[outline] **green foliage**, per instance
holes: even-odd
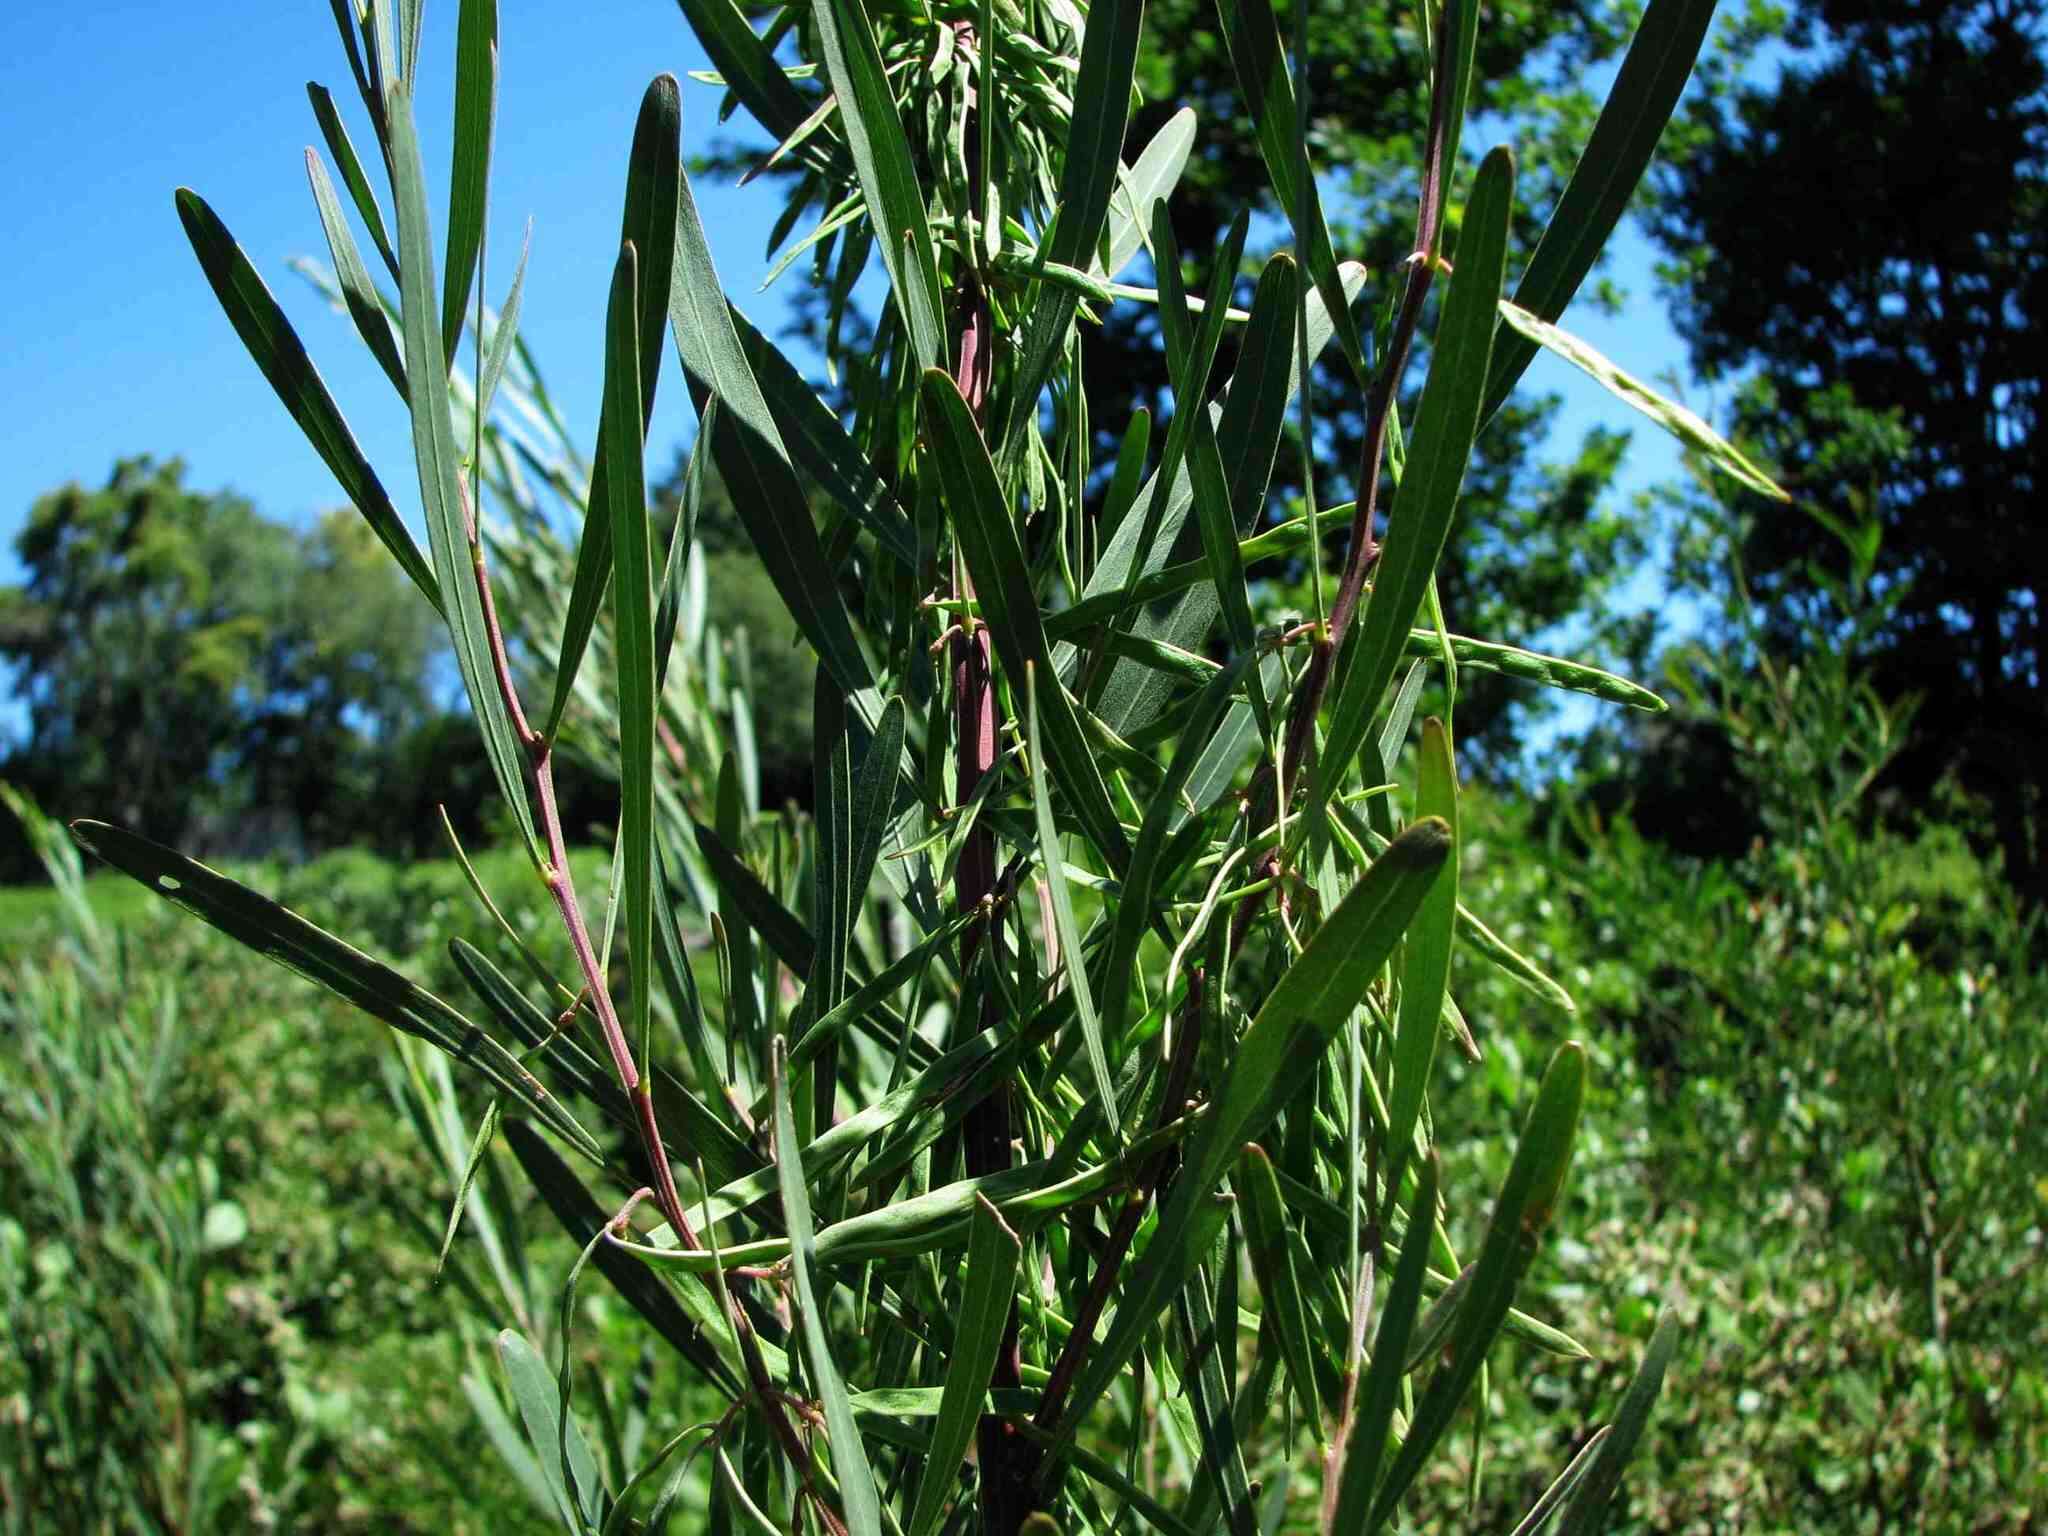
[[[38,500],[15,544],[26,578],[0,595],[0,653],[20,669],[18,687],[28,706],[28,732],[3,767],[59,811],[99,810],[171,838],[199,830],[200,817],[217,837],[229,813],[272,812],[290,817],[300,838],[317,845],[362,828],[378,784],[377,746],[422,721],[435,627],[361,519],[343,510],[300,533],[263,519],[248,502],[229,493],[201,494],[185,487],[181,464],[124,460],[99,491],[70,485]]]
[[[1336,262],[1303,172],[1311,140],[1278,81],[1285,43],[1263,10],[1223,13],[1270,179],[1304,239],[1269,263],[1241,316],[1221,271],[1198,330],[1185,292],[1113,288],[1092,267],[1165,231],[1186,121],[1122,166],[1145,28],[1138,4],[985,3],[932,18],[831,0],[783,11],[766,41],[715,0],[686,6],[733,92],[802,168],[786,221],[820,218],[819,271],[841,306],[877,244],[892,289],[869,340],[829,348],[849,409],[835,415],[727,304],[677,155],[674,80],[649,86],[629,168],[625,236],[602,313],[607,385],[595,456],[584,458],[489,291],[474,233],[490,137],[493,7],[464,4],[450,238],[439,283],[416,126],[418,3],[334,11],[393,188],[396,301],[341,256],[335,197],[317,198],[338,262],[328,289],[382,353],[394,319],[437,594],[492,770],[560,942],[539,947],[508,920],[451,946],[448,998],[317,921],[125,829],[80,820],[79,841],[205,920],[397,1029],[401,1103],[453,1192],[442,1244],[478,1306],[502,1308],[501,1387],[464,1383],[510,1475],[567,1530],[659,1528],[679,1504],[691,1520],[874,1536],[907,1518],[1004,1535],[1138,1519],[1160,1530],[1329,1526],[1340,1508],[1373,1529],[1428,1508],[1428,1475],[1473,1401],[1482,1444],[1496,1341],[1585,1355],[1522,1289],[1564,1200],[1589,1074],[1575,1041],[1514,1083],[1519,1130],[1486,1140],[1498,1166],[1441,1181],[1430,1038],[1473,1044],[1456,996],[1459,955],[1559,992],[1461,910],[1452,876],[1466,832],[1446,724],[1429,722],[1420,778],[1402,767],[1424,676],[1457,677],[1437,584],[1492,380],[1510,232],[1525,216],[1508,147],[1488,151],[1468,199],[1458,169],[1475,54],[1524,21],[1457,0],[1397,48],[1430,126],[1388,174],[1414,177],[1413,258],[1377,275],[1387,334],[1368,365],[1354,303],[1375,274]],[[1275,459],[1301,385],[1331,340],[1367,399],[1363,474],[1342,578],[1304,626],[1254,629],[1244,550],[1272,518]],[[713,470],[791,625],[814,647],[811,811],[764,811],[744,648],[715,623],[698,529]],[[1097,439],[1079,324],[1120,303],[1165,305],[1178,408],[1115,530],[1091,522],[1098,442],[1147,445],[1118,419]],[[621,1381],[575,1370],[582,1263],[594,1265],[690,1394],[652,1444],[618,1431]],[[187,229],[254,357],[325,450],[347,435],[227,234],[186,191]],[[649,511],[641,460],[664,301],[700,423],[673,520]],[[585,900],[556,773],[574,760],[619,786],[610,890]],[[500,1139],[584,1256],[556,1293],[533,1273]],[[1667,92],[1621,86],[1581,176],[1625,191],[1641,167],[1623,143],[1670,107]],[[1660,1342],[1566,1521],[1594,1525],[1663,1370]],[[1467,636],[1464,655],[1582,688],[1590,673]],[[1645,19],[1639,56],[1685,59],[1698,40],[1671,5]],[[373,476],[336,449],[345,489],[403,559]],[[1273,1177],[1250,1230],[1229,1187],[1256,1139]],[[1605,196],[1569,219],[1574,250],[1603,235],[1623,200]],[[1586,270],[1568,261],[1535,308],[1555,316]],[[1421,404],[1405,411],[1406,361],[1429,354]],[[436,314],[435,293],[479,295],[474,319]],[[1284,1325],[1256,1282],[1294,1274]],[[1237,325],[1228,383],[1210,377],[1221,332]],[[1382,547],[1376,511],[1382,462],[1395,484]],[[1153,603],[1144,584],[1191,565],[1189,579]],[[718,986],[699,988],[691,943],[704,945]],[[948,1485],[971,1437],[973,1487]]]
[[[2048,1409],[2048,1279],[2041,1264],[2048,1221],[2039,1016],[2048,999],[2037,923],[2023,917],[1997,867],[1968,849],[1966,801],[1884,814],[1873,787],[1902,743],[1908,710],[1884,701],[1853,658],[1857,636],[1890,620],[1889,603],[1841,586],[1818,610],[1806,649],[1787,657],[1765,645],[1737,580],[1724,637],[1675,661],[1701,712],[1723,733],[1761,835],[1728,860],[1677,859],[1618,817],[1565,808],[1550,830],[1503,817],[1499,842],[1474,861],[1489,904],[1535,916],[1507,936],[1539,953],[1579,952],[1578,999],[1602,1023],[1614,1123],[1642,1123],[1644,1133],[1587,1146],[1579,1187],[1580,1241],[1559,1258],[1564,1285],[1624,1297],[1603,1356],[1650,1327],[1649,1274],[1675,1273],[1687,1327],[1673,1367],[1685,1390],[1661,1411],[1631,1509],[1644,1530],[1732,1525],[1762,1531],[1859,1530],[1898,1520],[1926,1530],[2030,1530],[2048,1506],[2039,1435]],[[1527,1399],[1509,1404],[1502,1446],[1566,1448],[1544,1427],[1554,1409],[1611,1391],[1609,1367],[1534,1375]],[[1508,1053],[1542,1048],[1542,1018],[1504,994],[1490,1010]],[[1503,1521],[1534,1488],[1528,1483],[1493,1506]]]
[[[1672,135],[1674,152],[1658,180],[1657,229],[1679,328],[1708,377],[1745,381],[1735,400],[1737,425],[1767,463],[1831,524],[1880,530],[1876,571],[1898,601],[1860,640],[1887,696],[1922,695],[1921,733],[1892,766],[1888,781],[1916,800],[1953,776],[1992,812],[1975,839],[2002,851],[2006,876],[2037,906],[2048,893],[2040,740],[2048,731],[2042,688],[2041,393],[2047,256],[2033,235],[2048,214],[2048,39],[2040,3],[1751,6]],[[1851,555],[1815,518],[1772,518],[1747,527],[1742,552],[1778,646],[1800,643],[1815,569],[1845,578]],[[1760,44],[1774,41],[1783,66],[1752,70]]]
[[[6,924],[0,967],[0,1296],[9,1341],[0,1361],[0,1528],[12,1532],[427,1528],[480,1532],[519,1528],[529,1506],[497,1473],[470,1399],[490,1378],[479,1351],[503,1302],[485,1308],[464,1260],[437,1286],[432,1247],[448,1191],[391,1132],[396,1059],[377,1031],[340,1004],[315,1001],[273,964],[157,909],[112,915],[99,884],[79,881],[76,852],[29,805],[14,806],[54,863],[54,899]],[[358,856],[309,865],[283,887],[297,903],[367,943],[352,913],[409,914],[406,944],[465,930],[484,939],[456,871],[436,902],[386,900],[398,885],[432,876]],[[607,1372],[631,1373],[639,1341],[601,1297],[579,1342]],[[537,1287],[551,1292],[574,1253],[538,1224],[525,1254]],[[540,929],[531,897],[507,910],[517,925]]]

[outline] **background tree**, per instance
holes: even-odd
[[[1708,380],[1742,380],[1737,425],[1832,524],[1878,530],[1877,584],[1901,596],[1866,647],[1880,693],[1921,695],[1920,729],[1889,780],[1916,799],[1947,774],[1990,803],[2009,877],[2037,903],[2048,890],[2042,845],[2041,599],[2048,576],[2048,538],[2039,511],[2048,257],[2042,242],[2048,89],[2040,0],[1886,0],[1877,4],[1810,0],[1788,18],[1758,8],[1726,40],[1703,93],[1671,137],[1656,221],[1680,329]],[[1791,645],[1814,603],[1814,571],[1844,575],[1854,556],[1818,519],[1781,514],[1751,519],[1741,553],[1773,642]],[[1793,54],[1763,79],[1743,66],[1781,26]]]
[[[341,841],[370,824],[379,746],[426,717],[433,616],[395,573],[353,512],[327,516],[303,534],[265,519],[241,496],[188,489],[180,461],[122,460],[98,491],[68,484],[37,501],[15,546],[26,579],[0,592],[0,654],[15,665],[17,693],[27,710],[27,730],[0,767],[55,811],[114,804],[139,824],[173,837],[210,818],[212,839],[234,845],[233,824],[268,810],[289,813],[297,837]]]

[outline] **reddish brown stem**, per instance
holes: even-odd
[[[1290,794],[1299,783],[1313,740],[1313,727],[1334,671],[1334,658],[1357,611],[1366,577],[1380,554],[1375,529],[1377,498],[1389,422],[1435,272],[1447,177],[1449,71],[1453,68],[1451,28],[1440,28],[1414,244],[1401,304],[1392,327],[1387,348],[1368,395],[1365,429],[1346,563],[1329,617],[1328,633],[1296,687],[1280,773],[1270,761],[1263,763],[1247,793],[1255,831],[1275,821],[1279,811],[1278,792],[1282,780]],[[1233,919],[1232,944],[1235,949],[1263,904],[1265,889],[1277,888],[1281,856],[1277,845],[1268,849],[1252,868],[1261,888],[1244,898]]]
[[[530,728],[518,695],[488,573],[486,557],[465,483],[458,480],[472,561],[496,681],[514,731],[527,750],[537,816],[547,850],[543,877],[562,919],[621,1086],[634,1103],[642,1144],[661,1211],[684,1248],[698,1245],[680,1201],[654,1109],[650,1086],[640,1075],[610,996],[604,971],[592,944],[576,893],[552,773],[552,741]]]

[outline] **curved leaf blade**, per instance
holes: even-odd
[[[192,247],[220,303],[254,361],[349,498],[408,575],[439,611],[444,611],[440,585],[353,436],[320,375],[270,290],[205,200],[187,187],[176,192],[177,210]]]
[[[993,1373],[1011,1307],[1022,1243],[986,1198],[977,1196],[970,1228],[965,1282],[959,1298],[952,1351],[937,1417],[906,1536],[931,1536],[944,1510],[947,1497],[973,1438]]]
[[[1320,812],[1363,745],[1446,543],[1476,432],[1504,269],[1514,183],[1513,158],[1504,146],[1491,151],[1483,162],[1466,212],[1459,250],[1408,452],[1405,473],[1397,491],[1370,598],[1344,642],[1340,676],[1325,749],[1311,784],[1308,823]]]
[[[598,1144],[519,1060],[448,1003],[292,911],[200,863],[123,828],[89,819],[72,823],[72,833],[83,848],[245,946],[272,959],[392,1027],[425,1040],[523,1104],[592,1162],[604,1163]]]
[[[1563,314],[1628,206],[1696,61],[1716,7],[1716,0],[1651,0],[1576,167],[1514,292],[1514,303],[1543,320],[1554,321]],[[1527,338],[1502,337],[1494,350],[1481,417],[1489,420],[1512,391],[1538,349]]]
[[[772,1084],[776,1159],[782,1203],[791,1246],[790,1259],[812,1383],[823,1402],[833,1466],[852,1536],[882,1536],[880,1505],[873,1474],[855,1423],[846,1386],[833,1357],[815,1279],[816,1241],[802,1161],[791,1112],[784,1043],[778,1038],[773,1051]]]
[[[1450,830],[1439,820],[1420,820],[1405,831],[1343,898],[1275,988],[1240,1041],[1195,1145],[1190,1149],[1147,1250],[1125,1284],[1109,1334],[1090,1356],[1059,1430],[1063,1441],[1129,1361],[1162,1309],[1206,1256],[1225,1214],[1212,1197],[1217,1184],[1246,1141],[1258,1138],[1319,1068],[1322,1056],[1391,954],[1451,849]]]

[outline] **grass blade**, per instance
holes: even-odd
[[[247,947],[258,951],[394,1028],[427,1041],[520,1102],[595,1164],[605,1161],[600,1146],[519,1060],[448,1003],[286,908],[210,868],[125,829],[97,821],[74,821],[72,834],[86,850]]]
[[[440,584],[363,454],[317,370],[277,302],[238,244],[204,199],[186,187],[175,193],[178,213],[192,247],[218,299],[250,355],[349,498],[408,575],[439,611],[444,611]]]
[[[1306,825],[1322,809],[1364,742],[1447,539],[1476,431],[1503,272],[1514,181],[1512,155],[1502,146],[1486,156],[1466,212],[1459,249],[1407,457],[1371,595],[1344,644],[1341,674],[1324,751],[1312,783]]]
[[[1417,815],[1440,817],[1450,828],[1454,844],[1404,941],[1400,973],[1400,991],[1388,1111],[1385,1213],[1396,1201],[1430,1077],[1450,975],[1457,906],[1458,786],[1451,737],[1443,722],[1432,716],[1424,723],[1416,804]]]
[[[1438,820],[1422,820],[1407,828],[1335,908],[1275,988],[1240,1041],[1213,1101],[1213,1108],[1173,1187],[1149,1246],[1126,1282],[1110,1332],[1090,1356],[1060,1429],[1063,1442],[1136,1351],[1161,1310],[1205,1257],[1225,1215],[1212,1192],[1247,1140],[1256,1139],[1299,1092],[1397,944],[1451,849],[1450,829]]]
[[[465,314],[483,243],[498,82],[498,0],[460,0],[457,25],[457,60],[448,226],[441,309],[443,350],[447,366],[453,368],[465,321]]]
[[[881,1514],[874,1477],[854,1421],[847,1389],[832,1355],[820,1296],[814,1279],[816,1245],[807,1190],[790,1108],[784,1041],[776,1040],[771,1068],[776,1156],[783,1210],[791,1245],[790,1259],[812,1384],[823,1403],[834,1472],[851,1536],[882,1536]]]
[[[1516,288],[1513,302],[1540,319],[1553,322],[1562,315],[1626,210],[1696,61],[1715,9],[1715,0],[1651,0],[1575,169]],[[1538,349],[1526,337],[1502,336],[1494,350],[1480,419],[1489,420],[1514,388]]]
[[[446,365],[435,320],[432,243],[428,222],[424,175],[409,86],[387,90],[401,274],[402,315],[415,456],[436,574],[447,603],[448,626],[459,669],[499,787],[530,849],[535,848],[535,830],[525,787],[525,746],[515,738],[506,700],[499,691],[472,553],[478,539],[461,474],[448,397]]]
[[[972,1440],[992,1376],[1013,1296],[1022,1243],[987,1199],[978,1197],[970,1229],[965,1283],[959,1301],[952,1348],[943,1394],[906,1536],[932,1536]]]
[[[933,369],[924,376],[921,395],[929,442],[960,543],[1002,665],[1014,685],[1032,673],[1049,681],[1040,705],[1048,759],[1078,818],[1099,853],[1120,874],[1128,864],[1130,848],[1108,797],[1097,760],[1063,691],[1058,687],[1030,576],[1011,516],[974,418],[949,375]]]
[[[1569,1167],[1585,1090],[1585,1049],[1573,1041],[1559,1048],[1546,1072],[1494,1210],[1463,1304],[1452,1324],[1444,1363],[1436,1372],[1412,1415],[1409,1429],[1378,1494],[1365,1530],[1375,1530],[1388,1518],[1434,1450],[1483,1365],[1487,1351],[1502,1326],[1515,1293],[1534,1258]]]
[[[945,367],[949,361],[940,280],[927,209],[893,93],[861,0],[812,0],[819,50],[841,107],[841,121],[896,300],[910,335],[915,362],[922,368]]]
[[[1667,1306],[1660,1317],[1645,1355],[1623,1398],[1609,1436],[1566,1507],[1558,1536],[1596,1536],[1606,1523],[1610,1505],[1626,1465],[1642,1435],[1659,1394],[1678,1339],[1677,1314]]]
[[[642,98],[629,157],[621,240],[634,249],[638,265],[637,296],[641,447],[635,450],[636,461],[642,452],[661,357],[668,289],[672,278],[677,212],[681,193],[679,88],[673,76],[664,74],[651,82]],[[589,497],[556,670],[555,689],[542,735],[551,741],[560,727],[595,621],[611,582],[613,556],[608,457],[602,450],[593,462]],[[601,419],[599,431],[601,449],[611,430]]]

